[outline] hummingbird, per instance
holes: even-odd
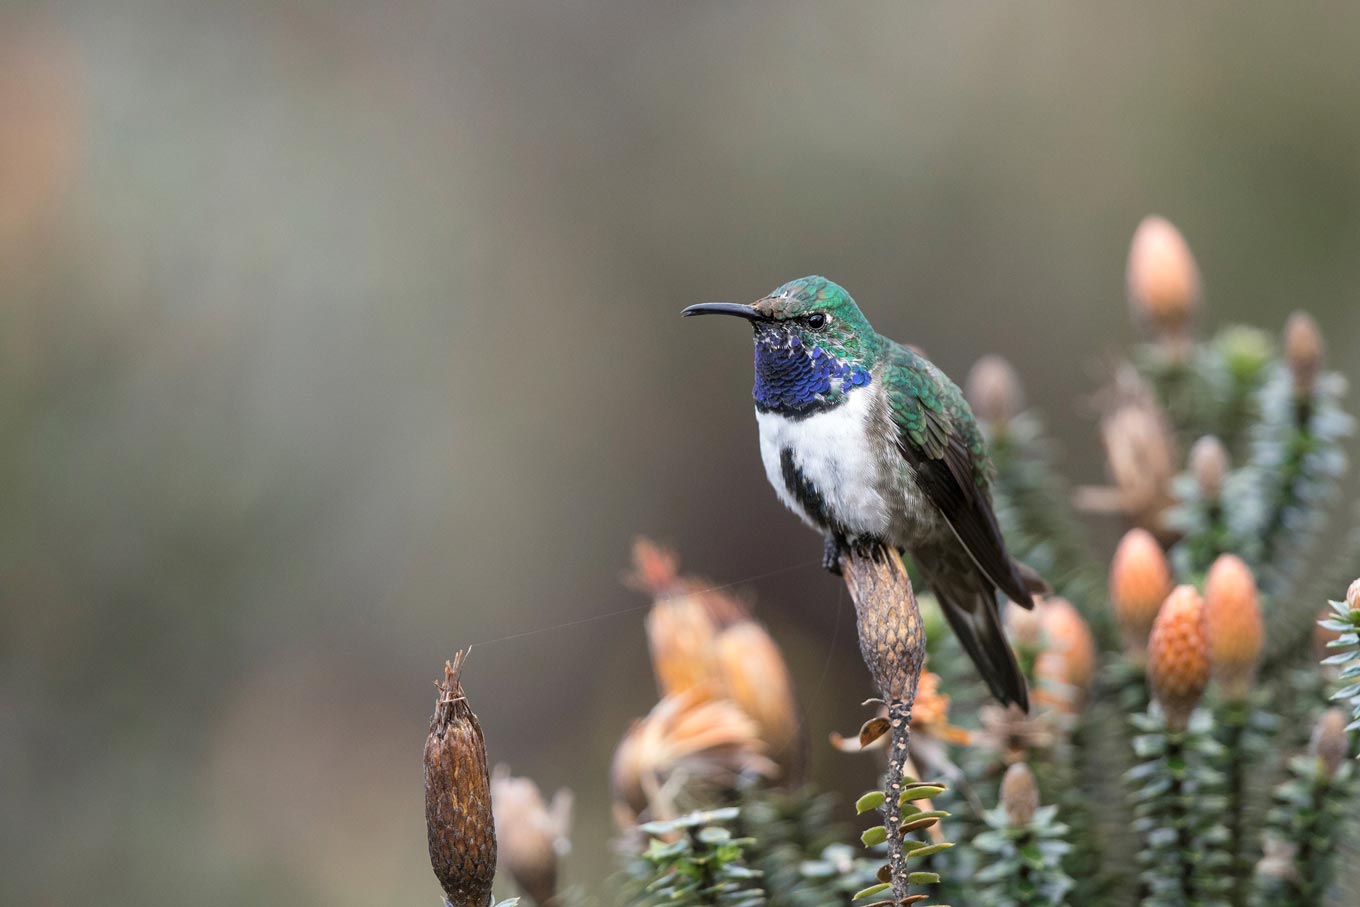
[[[835,574],[846,546],[890,545],[911,556],[961,644],[998,701],[1028,710],[1026,683],[1002,627],[998,593],[1024,607],[1033,608],[1032,596],[1049,591],[1041,578],[1009,555],[995,516],[990,493],[992,470],[981,432],[961,391],[938,367],[914,350],[876,333],[847,290],[822,276],[792,280],[750,305],[713,301],[685,307],[682,316],[721,314],[746,319],[754,331],[754,399],[762,459],[768,479],[784,504],[824,537],[823,565]]]

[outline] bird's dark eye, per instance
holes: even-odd
[[[807,325],[814,330],[819,330],[826,325],[828,318],[824,313],[817,312],[809,315],[806,319]]]

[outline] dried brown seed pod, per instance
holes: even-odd
[[[1295,391],[1300,397],[1307,397],[1312,395],[1316,378],[1322,367],[1324,348],[1322,337],[1315,321],[1307,312],[1295,311],[1288,318],[1284,332],[1284,347],[1285,359],[1293,379]]]
[[[1199,304],[1200,294],[1200,276],[1197,264],[1184,237],[1176,227],[1160,216],[1148,216],[1140,223],[1131,242],[1126,273],[1129,302],[1135,319],[1165,338],[1179,337],[1185,334]]]
[[[1158,611],[1172,588],[1170,568],[1163,550],[1151,533],[1140,527],[1127,532],[1117,547],[1110,569],[1110,593],[1111,601],[1122,630],[1126,649],[1140,659],[1147,646],[1147,640]]]
[[[1227,450],[1218,438],[1211,436],[1205,436],[1197,440],[1191,448],[1189,459],[1189,470],[1204,498],[1209,501],[1217,501],[1221,494],[1230,465]]]
[[[966,398],[977,417],[997,429],[1003,429],[1023,408],[1023,393],[1017,373],[1008,361],[998,355],[987,355],[978,360],[969,372],[966,382]]]
[[[1211,669],[1210,651],[1204,603],[1200,595],[1192,586],[1182,585],[1173,590],[1159,610],[1149,639],[1148,650],[1148,675],[1154,697],[1164,712],[1168,726],[1175,730],[1184,729],[1192,712],[1199,702],[1209,682]]]
[[[425,747],[424,764],[427,835],[432,867],[452,907],[485,907],[491,901],[497,846],[483,731],[464,694],[460,680],[466,653],[461,651],[446,665],[444,681],[437,683],[439,694]]]
[[[1018,762],[1011,765],[1006,771],[1003,777],[1000,790],[1000,801],[1010,825],[1018,827],[1027,825],[1032,821],[1040,803],[1039,793],[1034,775],[1025,762]]]
[[[1247,695],[1254,679],[1264,643],[1264,631],[1256,582],[1248,565],[1235,555],[1226,554],[1219,557],[1210,568],[1205,583],[1204,600],[1214,674],[1228,699],[1242,699]]]
[[[559,859],[569,851],[569,831],[572,800],[570,791],[563,789],[555,793],[550,806],[544,799],[537,784],[528,778],[512,777],[504,766],[498,766],[492,777],[491,788],[501,864],[508,870],[523,893],[535,904],[544,907],[553,903],[556,895]]]

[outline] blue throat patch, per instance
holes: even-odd
[[[809,350],[798,336],[775,331],[765,332],[757,331],[755,341],[755,380],[753,395],[758,410],[797,415],[807,415],[833,408],[843,402],[850,390],[870,384],[872,374],[864,367],[845,362],[817,347]]]

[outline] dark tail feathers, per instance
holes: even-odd
[[[961,576],[952,576],[941,580],[927,571],[925,576],[955,634],[994,696],[1004,705],[1014,703],[1028,713],[1029,701],[1025,679],[1005,634],[995,594],[986,578],[969,571]],[[1030,577],[1039,578],[1030,569],[1021,567],[1028,584]]]

